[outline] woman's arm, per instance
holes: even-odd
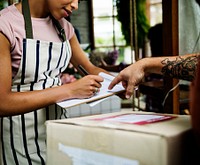
[[[66,99],[77,98],[85,98],[93,96],[95,90],[101,86],[98,82],[104,81],[101,77],[96,75],[90,75],[83,78],[74,82],[57,87],[34,91],[22,92],[12,92],[11,88],[12,82],[11,56],[10,53],[10,44],[6,37],[1,33],[0,34],[0,71],[0,116],[18,115],[19,114],[25,113],[44,107]]]

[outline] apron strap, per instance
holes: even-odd
[[[22,0],[22,15],[23,13],[25,23],[26,37],[27,38],[33,39],[32,25],[30,11],[28,0]],[[58,31],[58,34],[60,38],[61,38],[63,42],[66,41],[66,35],[64,29],[60,24],[58,20],[57,20],[52,16],[51,16],[53,23]]]
[[[25,24],[26,38],[28,38],[33,39],[32,24],[31,20],[30,11],[28,0],[22,0],[22,12],[24,19]]]
[[[57,20],[51,15],[52,20],[54,25],[55,25],[57,30],[58,30],[59,33],[58,34],[60,38],[61,38],[63,42],[66,41],[66,36],[64,28],[60,25],[59,21]]]

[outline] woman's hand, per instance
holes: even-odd
[[[99,91],[99,88],[101,88],[101,86],[100,82],[103,82],[103,78],[101,76],[95,75],[88,75],[71,83],[67,84],[67,89],[66,89],[70,94],[70,98],[89,98],[93,96],[93,95]]]

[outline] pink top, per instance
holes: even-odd
[[[24,20],[23,16],[18,10],[15,6],[15,4],[12,5],[0,11],[0,32],[4,34],[7,37],[11,44],[11,49],[12,69],[13,73],[12,74],[13,78],[15,76],[18,70],[20,63],[21,59],[23,38],[25,38]],[[46,41],[58,42],[62,42],[61,41],[49,16],[46,18],[32,18],[33,33],[34,39]],[[72,25],[68,21],[63,18],[60,21],[61,26],[65,29],[66,37],[69,41],[71,39],[74,34],[74,29]]]

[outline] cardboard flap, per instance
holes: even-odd
[[[81,117],[77,118],[60,120],[48,121],[47,124],[49,123],[66,124],[81,126],[88,127],[97,127],[111,129],[115,129],[127,131],[141,132],[152,134],[157,134],[163,136],[174,136],[184,131],[192,129],[191,128],[190,115],[176,115],[162,114],[146,112],[138,112],[122,111],[124,112],[119,112],[107,114],[89,116],[85,117]],[[139,118],[138,121],[145,121],[145,116],[146,114],[146,120],[150,120],[151,121],[141,123],[135,122],[131,122],[131,118],[128,122],[121,121],[120,122],[121,118],[119,120],[115,117],[119,117],[127,115],[127,117],[133,116],[135,121]],[[144,117],[142,120],[141,120],[141,116]],[[155,116],[155,120],[154,119]]]

